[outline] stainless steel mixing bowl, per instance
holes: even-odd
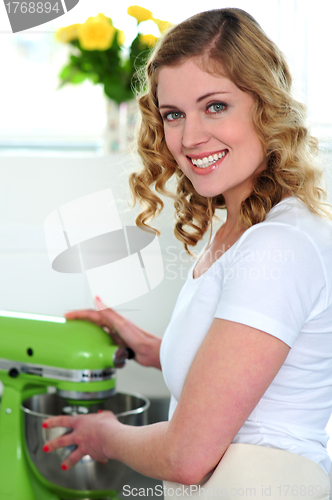
[[[147,424],[147,413],[150,403],[146,397],[139,395],[119,393],[109,399],[89,407],[71,407],[66,400],[54,394],[45,394],[33,396],[23,402],[22,407],[24,414],[26,449],[34,465],[43,477],[57,486],[77,490],[121,490],[123,486],[127,484],[126,480],[131,472],[130,468],[123,464],[114,460],[109,460],[105,465],[93,460],[88,456],[83,457],[81,461],[68,471],[62,471],[61,466],[62,461],[70,454],[72,448],[63,448],[51,453],[45,453],[42,449],[46,442],[68,431],[68,428],[43,429],[42,424],[48,417],[74,412],[85,413],[88,409],[88,413],[95,413],[99,410],[110,410],[116,414],[119,420],[124,424],[138,426]]]

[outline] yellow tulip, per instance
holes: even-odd
[[[152,12],[149,10],[144,8],[137,5],[133,5],[133,6],[128,7],[127,12],[128,14],[136,19],[138,24],[145,21],[150,20],[153,18]]]
[[[68,43],[78,38],[78,31],[80,24],[74,24],[69,26],[60,28],[56,33],[55,36],[56,40],[63,43]]]
[[[84,24],[81,25],[78,31],[78,36],[81,47],[86,50],[107,50],[112,44],[116,31],[116,30],[107,17],[103,14],[99,14],[95,17],[89,17]]]
[[[152,19],[158,27],[161,34],[165,33],[165,32],[173,26],[173,24],[167,21],[163,21],[159,19],[154,18]]]
[[[95,17],[101,20],[105,20],[109,22],[110,20],[110,18],[109,18],[102,13],[100,13]]]
[[[158,39],[158,38],[151,34],[147,34],[145,35],[141,35],[140,40],[145,44],[151,47],[153,47],[156,43]]]

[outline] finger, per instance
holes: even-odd
[[[120,315],[113,310],[108,307],[107,314],[103,314],[106,310],[96,311],[92,309],[79,310],[67,312],[64,315],[66,319],[71,320],[82,320],[91,322],[105,329],[108,333],[116,331],[116,325],[119,324],[124,323],[125,319]]]
[[[104,321],[103,329],[108,333],[116,344],[122,347],[127,347],[127,344],[117,327],[121,327],[126,322],[125,318],[120,315],[115,311],[104,304],[98,296],[95,299],[97,309],[99,309],[98,313],[100,314]]]
[[[101,315],[99,311],[91,310],[81,310],[79,311],[73,311],[65,314],[65,318],[69,320],[82,320],[90,322],[95,324],[102,328],[107,334],[111,335],[117,335],[118,333],[115,327],[111,321],[105,316]],[[115,343],[118,343],[118,339],[114,337]]]
[[[66,312],[64,315],[66,319],[71,320],[76,320],[74,319],[88,321],[96,324],[100,326],[104,326],[104,321],[102,316],[96,311],[92,309],[84,309],[86,310],[81,310]]]
[[[114,334],[110,334],[110,336],[112,339],[115,345],[119,346],[121,348],[127,348],[127,345],[125,341],[118,335]]]
[[[126,346],[123,340],[119,340],[121,339],[115,327],[108,318],[106,318],[102,315],[101,315],[99,311],[91,310],[80,310],[78,311],[74,311],[65,313],[65,318],[69,320],[82,320],[90,322],[95,324],[99,326],[109,335],[111,335],[115,343],[120,345],[124,348]]]
[[[74,465],[80,461],[84,455],[80,450],[79,448],[76,448],[64,461],[61,465],[61,469],[63,470],[67,470],[71,469]]]
[[[101,297],[96,296],[95,299],[95,303],[99,313],[105,318],[113,324],[117,326],[121,326],[122,325],[127,321],[126,318],[110,307],[105,304],[100,298]]]
[[[120,337],[120,333],[119,332],[114,325],[109,323],[108,325],[103,327],[104,331],[109,335],[112,335]]]
[[[65,448],[73,445],[74,444],[72,435],[71,434],[65,434],[45,443],[43,447],[43,451],[46,453],[50,453],[54,451],[59,448]]]
[[[106,333],[111,336],[111,337],[116,344],[122,347],[127,347],[128,345],[123,335],[121,330],[119,331],[113,321],[113,323],[112,324],[110,318],[105,317],[105,324],[107,321],[107,326],[102,327]]]
[[[103,302],[99,296],[96,296],[95,299],[95,304],[97,309],[99,310],[108,309],[109,307]]]
[[[71,428],[71,425],[72,417],[67,415],[61,415],[59,416],[51,417],[43,421],[42,426],[44,428],[65,427]]]
[[[126,343],[123,339],[119,332],[115,329],[115,327],[104,326],[103,329],[107,334],[111,337],[115,344],[121,347],[127,348],[127,344]]]

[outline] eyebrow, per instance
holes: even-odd
[[[198,103],[211,96],[218,94],[224,94],[231,93],[228,91],[215,91],[217,92],[212,92],[205,94],[197,99],[196,102]],[[164,105],[159,106],[159,110],[160,109],[164,108],[177,109],[177,106],[164,104]]]

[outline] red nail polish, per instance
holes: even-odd
[[[102,413],[103,411],[104,410],[100,409],[99,408],[98,413]]]
[[[65,464],[62,464],[61,467],[62,470],[66,471],[68,468]]]
[[[45,422],[43,422],[42,425],[43,428],[48,428],[48,424]]]
[[[45,452],[49,452],[50,450],[48,446],[46,445],[43,446],[43,451]]]

